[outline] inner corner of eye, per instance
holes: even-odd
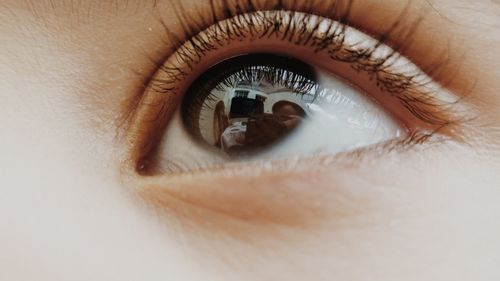
[[[402,137],[405,130],[380,106],[356,87],[331,73],[315,67],[296,58],[270,53],[244,54],[222,61],[208,69],[202,74],[187,88],[179,111],[180,115],[179,121],[170,125],[166,133],[160,162],[167,163],[172,167],[184,167],[193,168],[236,159],[245,159],[257,157],[283,157],[321,153],[333,154]]]

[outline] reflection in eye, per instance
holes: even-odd
[[[219,148],[228,154],[241,156],[246,153],[251,153],[279,142],[298,127],[306,116],[306,98],[313,98],[314,87],[318,84],[314,83],[313,71],[307,64],[288,58],[261,54],[263,55],[251,55],[234,58],[223,62],[208,71],[194,83],[187,95],[182,109],[185,123],[190,132],[207,143]]]
[[[251,157],[258,153],[275,152],[292,155],[301,152],[337,152],[394,138],[400,137],[403,130],[385,113],[375,104],[354,88],[328,73],[319,72],[309,65],[293,58],[267,54],[252,54],[229,59],[208,70],[192,85],[185,98],[182,108],[183,121],[189,133],[197,139],[221,150],[231,157]]]

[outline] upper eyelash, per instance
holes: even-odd
[[[340,1],[336,1],[332,4],[333,14],[340,14],[335,21],[330,21],[326,34],[319,34],[319,22],[311,28],[308,21],[317,16],[301,11],[312,11],[312,4],[296,4],[293,8],[298,11],[284,10],[285,6],[282,1],[277,1],[271,8],[272,10],[262,11],[250,0],[236,1],[231,5],[228,0],[212,0],[210,6],[212,10],[210,19],[199,12],[198,18],[183,17],[182,25],[186,39],[182,40],[168,29],[167,25],[163,23],[166,33],[168,42],[176,56],[177,64],[187,66],[191,71],[207,52],[216,50],[236,40],[250,36],[267,37],[273,36],[297,45],[308,45],[316,52],[327,51],[333,60],[351,63],[351,67],[360,72],[365,72],[375,81],[380,89],[399,99],[402,105],[417,118],[431,125],[441,128],[459,122],[450,117],[451,106],[455,103],[441,100],[435,94],[435,89],[430,89],[423,91],[432,80],[421,71],[409,74],[396,72],[392,69],[394,58],[400,55],[398,51],[404,49],[403,45],[393,47],[394,52],[382,57],[375,57],[373,54],[384,45],[390,33],[395,32],[400,24],[399,20],[394,23],[386,34],[381,36],[378,42],[368,47],[350,46],[345,43],[346,29],[348,23],[351,0],[341,9]],[[158,67],[164,74],[162,79],[152,79],[149,86],[153,90],[159,93],[177,93],[180,89],[173,85],[183,80],[190,73],[177,65],[171,64],[164,64]],[[417,28],[420,18],[415,24],[399,31],[406,39]],[[427,72],[437,72],[440,65],[436,64],[434,69],[428,68]],[[177,11],[179,15],[183,10],[182,5]],[[299,13],[301,17],[297,20]]]
[[[206,104],[205,100],[218,97],[213,96],[212,90],[224,91],[228,88],[234,87],[242,81],[250,83],[260,83],[264,81],[270,85],[278,86],[292,94],[302,97],[309,95],[311,102],[324,98],[324,92],[320,91],[323,89],[317,81],[316,72],[312,67],[305,63],[289,57],[278,57],[275,55],[260,53],[253,55],[249,55],[230,59],[216,66],[203,74],[200,78],[203,82],[200,83],[196,82],[191,85],[191,90],[186,93],[184,99],[190,101],[186,111],[183,114],[184,121],[189,124],[187,129],[194,135],[202,136],[198,134],[203,130],[199,127],[199,120],[204,117],[199,115],[202,110],[214,110],[216,109]],[[191,91],[194,86],[195,91]],[[224,79],[216,79],[222,77]]]

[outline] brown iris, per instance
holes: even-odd
[[[269,147],[279,142],[301,125],[307,116],[307,106],[317,89],[317,84],[314,80],[314,70],[308,65],[295,59],[267,54],[255,54],[235,58],[225,61],[213,67],[199,77],[189,90],[183,104],[182,113],[185,126],[192,136],[199,140],[232,156],[241,156]]]

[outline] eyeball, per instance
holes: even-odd
[[[272,54],[248,54],[225,60],[204,72],[187,90],[180,109],[180,122],[172,122],[167,132],[163,147],[168,156],[168,163],[190,162],[196,166],[204,166],[206,162],[215,163],[231,160],[236,161],[247,159],[272,158],[323,153],[337,153],[397,138],[403,137],[406,132],[405,128],[393,119],[390,114],[360,90],[339,77],[294,58]]]

